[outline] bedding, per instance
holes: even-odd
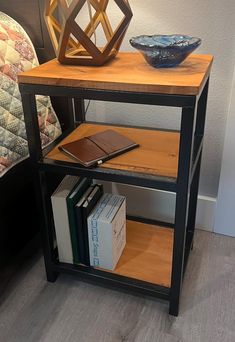
[[[4,175],[11,167],[28,157],[28,147],[21,98],[17,82],[17,74],[35,67],[39,64],[34,48],[29,37],[22,27],[14,20],[0,11],[0,177]],[[61,134],[61,128],[57,117],[52,107],[50,98],[46,96],[36,96],[41,141],[43,148],[49,144]]]

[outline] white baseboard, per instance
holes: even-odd
[[[144,217],[151,219],[157,219],[161,221],[172,222],[174,218],[175,204],[175,194],[170,192],[156,190],[152,190],[145,188],[141,188],[128,185],[113,183],[112,186],[112,192],[121,194],[127,197],[127,213],[130,215],[134,215]],[[196,228],[197,228],[212,232],[213,231],[214,219],[216,203],[216,198],[209,197],[205,196],[199,196],[198,200],[196,222]]]

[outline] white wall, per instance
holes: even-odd
[[[232,77],[235,61],[235,22],[234,18],[235,4],[234,0],[152,0],[129,0],[133,13],[133,17],[121,48],[124,52],[133,50],[129,43],[131,37],[142,34],[169,34],[178,33],[196,36],[202,38],[202,44],[194,53],[200,53],[211,54],[215,57],[211,75],[204,145],[197,217],[197,227],[213,230],[213,225],[220,173],[226,122],[231,95]],[[90,120],[168,128],[178,128],[180,121],[180,110],[175,108],[169,108],[141,105],[100,102],[92,101],[89,107],[87,119]],[[114,188],[130,198],[134,206],[129,206],[129,212],[142,212],[149,217],[159,216],[158,217],[171,220],[174,214],[174,195],[150,191],[138,190],[133,194],[133,189],[121,186]],[[117,23],[120,12],[114,1],[110,0],[109,6],[112,22]],[[77,20],[84,25],[83,21],[87,21],[88,15],[85,11]],[[98,43],[103,41],[102,35],[99,31],[96,38]]]
[[[122,50],[133,50],[129,43],[129,39],[133,36],[143,34],[164,34],[181,33],[196,36],[202,38],[202,45],[194,52],[213,54],[215,58],[214,64],[212,69],[209,98],[206,127],[206,133],[204,149],[200,187],[200,194],[215,197],[217,196],[218,185],[221,163],[226,119],[227,115],[232,81],[232,72],[235,58],[235,22],[234,18],[235,6],[235,0],[227,0],[223,1],[219,0],[170,0],[129,0],[134,15],[122,45]],[[136,124],[142,124],[146,126],[157,126],[171,128],[179,127],[179,109],[173,109],[136,105],[105,103],[92,103],[89,108],[88,119],[93,119],[103,121],[109,121],[119,123]],[[114,3],[114,1],[110,0],[113,18],[118,17],[119,11]]]
[[[233,83],[231,101],[229,110],[229,114],[227,119],[225,139],[223,156],[222,163],[222,167],[220,180],[216,214],[215,217],[215,221],[214,232],[224,234],[226,235],[235,236],[235,155],[234,151],[235,143],[235,70],[234,68]]]

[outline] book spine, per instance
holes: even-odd
[[[90,251],[89,244],[88,225],[88,218],[91,212],[100,200],[103,194],[103,186],[100,184],[96,186],[96,192],[90,200],[89,204],[88,204],[87,208],[84,208],[84,222],[85,220],[84,227],[85,231],[84,232],[84,236],[86,255],[86,259],[90,266]]]
[[[85,210],[81,210],[82,216],[82,225],[83,233],[84,251],[84,264],[88,266],[90,266],[90,258],[88,236],[88,231],[87,216]]]
[[[99,236],[98,221],[95,216],[89,220],[88,221],[88,233],[89,239],[90,259],[90,264],[95,267],[99,267],[100,266],[100,262],[99,249],[100,248],[99,243],[100,245]]]
[[[78,263],[80,262],[79,251],[77,235],[77,229],[76,218],[74,210],[74,204],[72,199],[67,199],[67,207],[69,223],[70,232],[72,248],[73,256],[73,261],[74,263]]]
[[[78,238],[79,257],[81,263],[86,264],[85,251],[84,244],[83,227],[83,223],[82,216],[81,207],[76,206],[75,208],[76,222],[76,226]]]
[[[90,261],[90,265],[95,267],[99,267],[100,265],[100,237],[99,235],[100,233],[98,225],[100,214],[101,216],[103,212],[106,207],[107,203],[108,200],[110,196],[108,194],[104,194],[100,202],[100,203],[92,214],[88,219],[87,223],[88,237],[89,249]]]
[[[62,262],[73,263],[72,243],[69,229],[69,225],[67,209],[65,199],[57,198],[53,196],[51,198],[53,213],[56,236],[56,237],[58,249],[59,259]]]
[[[102,198],[99,204],[88,220],[88,234],[89,240],[90,258],[90,262],[92,266],[97,267],[103,267],[103,260],[104,254],[112,255],[109,250],[111,246],[108,242],[110,241],[110,232],[106,223],[102,219],[106,212],[110,210],[110,208],[108,204],[112,195],[110,194],[105,194]]]

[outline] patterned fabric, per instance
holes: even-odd
[[[38,65],[38,62],[34,48],[28,36],[21,26],[10,17],[0,11],[0,177],[11,167],[28,156],[28,147],[26,135],[24,119],[20,93],[18,88],[17,77],[18,72],[26,71]],[[60,124],[52,107],[49,97],[43,96],[37,96],[37,103],[38,117],[42,146],[46,146],[61,134]]]

